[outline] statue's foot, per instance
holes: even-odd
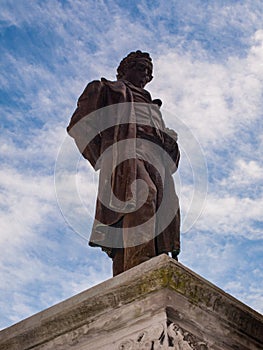
[[[173,250],[172,253],[172,258],[176,260],[177,262],[178,260],[178,256],[180,252],[180,251],[178,248],[177,250]]]

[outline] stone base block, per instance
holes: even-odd
[[[259,314],[174,260],[165,255],[161,255],[73,297],[0,332],[0,350],[104,350],[192,350],[258,350],[263,348],[263,317]]]

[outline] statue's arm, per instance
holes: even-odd
[[[160,112],[160,116],[162,123],[162,127],[161,131],[162,135],[162,142],[164,150],[169,154],[172,160],[173,161],[169,163],[169,169],[171,173],[172,173],[176,172],[179,164],[180,156],[180,151],[177,143],[178,137],[177,133],[174,130],[167,127],[166,126],[161,114]],[[155,102],[159,107],[160,108],[162,104],[161,100],[157,99],[156,98]]]
[[[176,132],[172,129],[165,127],[163,131],[164,131],[164,148],[173,160],[172,165],[170,168],[171,173],[177,172],[176,171],[177,169],[179,164],[180,156],[180,152],[177,141],[178,137]]]
[[[73,137],[77,146],[79,150],[86,159],[88,159],[92,166],[96,169],[96,162],[100,155],[101,141],[100,135],[97,129],[96,121],[92,118],[89,117],[90,113],[91,113],[100,108],[102,98],[103,90],[103,83],[100,81],[93,81],[87,85],[83,92],[79,98],[77,103],[77,107],[71,118],[70,122],[67,128],[67,131],[71,137]],[[97,135],[91,139],[90,135]]]
[[[74,125],[80,121],[83,118],[87,116],[94,111],[98,109],[98,102],[100,99],[102,91],[103,85],[104,84],[100,81],[96,80],[87,85],[83,92],[79,98],[77,103],[77,107],[72,116],[68,127],[66,128],[70,135],[70,131]]]

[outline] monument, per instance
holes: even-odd
[[[113,277],[108,280],[10,327],[0,331],[0,350],[258,350],[263,349],[263,316],[196,274],[177,261],[180,245],[179,233],[180,217],[178,199],[175,192],[172,175],[176,171],[179,161],[179,154],[176,132],[166,128],[160,112],[161,103],[159,99],[153,100],[144,87],[152,78],[152,63],[149,54],[136,51],[128,55],[121,63],[118,69],[117,81],[111,82],[103,79],[89,83],[81,96],[67,131],[75,140],[80,151],[96,170],[100,170],[100,177],[95,219],[89,245],[101,247],[113,260]],[[167,256],[170,251],[173,257]]]
[[[122,60],[117,70],[117,81],[109,81],[103,78],[99,81],[94,81],[88,84],[78,101],[78,105],[67,128],[69,135],[73,137],[81,153],[100,174],[99,187],[95,219],[89,245],[101,247],[113,261],[113,272],[114,276],[153,257],[170,252],[175,260],[180,251],[180,213],[178,200],[175,190],[172,175],[177,169],[180,155],[177,143],[177,136],[176,132],[166,127],[160,109],[162,103],[160,99],[152,99],[151,94],[143,88],[152,80],[153,65],[150,55],[139,50],[131,53]]]

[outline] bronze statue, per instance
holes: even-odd
[[[93,246],[101,247],[113,261],[113,272],[114,276],[162,253],[171,253],[176,260],[180,250],[180,211],[172,175],[177,170],[180,155],[177,143],[177,136],[175,132],[165,126],[160,110],[162,102],[158,99],[152,100],[150,93],[144,89],[145,85],[151,81],[153,68],[152,60],[148,53],[137,51],[131,53],[122,60],[117,70],[117,81],[109,81],[103,78],[99,81],[94,81],[88,84],[78,101],[77,108],[74,113],[67,129],[69,135],[73,137],[82,155],[88,160],[95,170],[100,170],[100,176],[95,218],[89,244]]]

